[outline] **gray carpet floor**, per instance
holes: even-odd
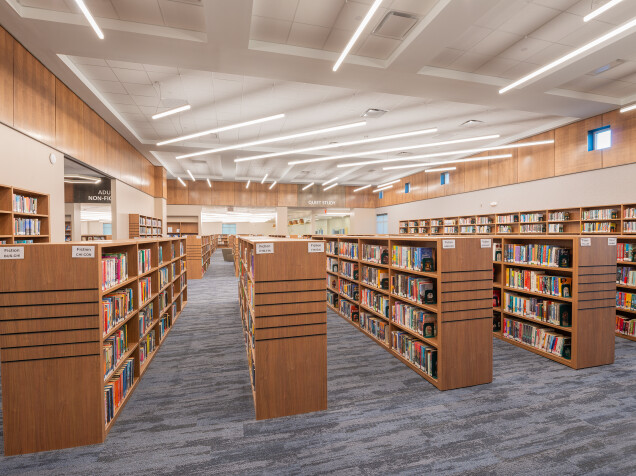
[[[440,392],[329,310],[328,320],[328,411],[259,422],[255,421],[232,264],[224,262],[217,251],[210,270],[203,280],[189,281],[189,303],[136,390],[104,444],[36,454],[0,458],[0,475],[265,474],[515,474],[636,474],[636,343],[617,338],[615,365],[576,371],[495,339],[494,344],[494,379],[492,384],[444,392]]]

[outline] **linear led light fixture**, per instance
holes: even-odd
[[[209,178],[206,179],[206,180],[209,187],[212,188],[212,186]]]
[[[270,185],[269,189],[271,190],[277,183],[277,181],[275,181]]]
[[[278,114],[275,115],[253,120],[217,128],[195,133],[159,142],[155,145],[160,146],[183,141],[211,134],[244,127],[269,121],[284,118],[286,114]]]
[[[370,184],[369,185],[363,186],[353,190],[354,194],[355,193],[362,190],[369,188],[373,185]]]
[[[68,174],[64,176],[64,183],[90,184],[97,184],[101,182],[101,178],[87,175],[75,174]]]
[[[485,156],[466,159],[461,159],[446,161],[411,164],[398,166],[394,166],[384,167],[383,170],[391,170],[407,168],[422,167],[430,166],[435,165],[440,165],[457,163],[474,162],[478,161],[499,159],[512,157],[512,154],[500,154],[502,155]]]
[[[182,177],[177,177],[178,180],[185,188],[186,186],[185,182],[180,178]]]
[[[206,150],[198,152],[177,156],[176,159],[180,159],[204,155],[230,150],[246,148],[248,147],[282,141],[303,137],[340,130],[362,126],[366,125],[366,121],[358,121],[360,122],[351,123],[315,130],[308,131],[300,133],[255,141],[246,143]]]
[[[312,182],[306,185],[302,188],[303,191],[309,188],[314,185],[314,182]]]
[[[330,149],[362,144],[409,137],[418,135],[434,133],[439,130],[436,128],[429,128],[431,129],[426,129],[395,134],[366,139],[335,143],[302,149],[290,150],[235,159],[234,161],[237,162],[249,161],[282,156],[296,154],[301,154],[318,150]]]
[[[159,119],[168,116],[179,113],[180,112],[186,111],[191,109],[191,107],[188,103],[188,105],[181,106],[161,113],[156,114],[152,116],[151,116],[153,120]],[[156,145],[161,145],[161,143],[160,143]]]
[[[251,181],[252,180],[248,180],[245,188],[248,189],[250,185]]]
[[[189,169],[186,170],[192,180],[192,181],[196,181],[193,175]]]
[[[414,149],[435,147],[466,142],[494,139],[501,137],[497,134],[492,135],[482,136],[472,138],[460,139],[408,146],[404,146],[356,153],[344,154],[337,156],[324,157],[288,162],[288,165],[295,165],[299,164],[334,160],[346,158],[360,157],[360,156],[380,154],[407,150]],[[368,161],[368,162],[345,165],[338,165],[338,167],[345,166],[352,166],[370,163],[375,163],[375,161]],[[403,159],[392,159],[395,160],[405,160]]]
[[[565,62],[582,54],[587,51],[636,26],[636,18],[634,18],[600,37],[571,52],[544,66],[499,90],[499,94],[502,94],[524,83],[525,83],[546,72],[557,67]]]
[[[381,188],[386,186],[389,185],[397,183],[401,181],[401,179],[398,179],[391,181],[378,185],[377,188]]]
[[[323,191],[326,191],[338,185],[337,181],[336,183],[334,183],[324,188],[323,187]]]
[[[97,35],[100,39],[104,39],[104,35],[100,28],[97,24],[95,20],[85,4],[83,0],[75,0],[76,3]]]
[[[268,176],[268,174],[266,173],[261,182],[261,184],[263,184],[267,178]]]
[[[332,69],[335,73],[336,72],[348,54],[379,7],[383,0],[375,0],[371,7],[354,33],[345,47],[340,56],[334,65]]]
[[[593,19],[600,15],[611,8],[622,2],[622,0],[610,0],[610,1],[590,13],[583,18],[583,22],[588,22]]]
[[[337,177],[333,177],[335,178],[330,179],[322,184],[324,186],[332,182],[333,182],[339,178]]]
[[[387,189],[393,188],[393,185],[389,185],[384,187],[379,187],[372,191],[372,193],[376,193]]]
[[[429,169],[425,170],[426,173],[438,172],[445,171],[451,171],[456,170],[457,167],[453,166],[454,167],[444,167]]]
[[[636,109],[636,103],[635,103],[628,106],[624,107],[620,109],[620,113],[623,113]]]

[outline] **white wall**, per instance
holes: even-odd
[[[378,208],[376,213],[388,213],[388,233],[398,233],[399,220],[502,213],[529,210],[541,210],[557,208],[570,208],[600,205],[612,205],[626,203],[636,203],[636,164],[627,165],[505,186],[415,202]],[[493,207],[489,205],[493,201],[498,203]]]
[[[277,234],[272,222],[267,223],[236,223],[237,234],[251,234],[264,235]],[[202,224],[203,234],[207,235],[212,234],[222,234],[222,223],[218,222],[206,222]]]
[[[350,217],[350,227],[349,234],[376,234],[376,210],[371,208],[353,208]]]
[[[50,195],[49,210],[50,218],[49,223],[52,242],[64,242],[64,226],[65,218],[64,195],[64,162],[63,155],[55,150],[36,141],[0,123],[0,184],[22,188],[41,193]],[[53,166],[49,160],[50,153],[55,153],[57,161]]]
[[[136,189],[116,179],[112,179],[111,190],[115,191],[111,195],[113,239],[118,240],[129,239],[129,214],[139,214],[149,216],[155,216],[155,198]]]

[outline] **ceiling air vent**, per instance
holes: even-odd
[[[378,36],[400,40],[402,40],[415,25],[419,19],[417,16],[407,13],[395,11],[389,11],[380,22],[373,31],[372,34]]]
[[[588,73],[588,75],[595,76],[596,76],[612,69],[626,62],[625,61],[621,59],[617,59],[613,61],[592,71]]]
[[[376,108],[369,108],[360,116],[371,119],[375,119],[380,117],[389,111],[385,110]]]

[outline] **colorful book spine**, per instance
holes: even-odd
[[[358,284],[348,281],[344,279],[339,279],[339,292],[344,295],[353,300],[358,301]]]
[[[41,235],[41,219],[19,218],[14,218],[14,235]]]
[[[629,336],[636,337],[636,317],[629,317],[618,315],[616,317],[616,332]]]
[[[143,278],[139,279],[140,302],[145,303],[151,296],[151,277],[150,276]]]
[[[475,218],[459,218],[459,225],[472,225],[476,223],[476,222]]]
[[[396,295],[423,304],[435,304],[436,302],[435,282],[432,278],[420,277],[408,275],[397,274],[392,276],[392,292]]]
[[[623,224],[623,232],[630,233],[636,233],[636,221],[625,221]]]
[[[520,220],[518,220],[518,215],[514,214],[511,214],[507,215],[497,215],[497,223],[516,223]]]
[[[166,291],[162,291],[159,295],[159,309],[161,310],[165,310],[165,309],[168,305],[170,300],[169,298],[169,294],[168,290],[164,290]]]
[[[636,218],[636,207],[627,207],[624,209],[624,213],[623,217],[626,218]]]
[[[543,271],[514,268],[507,268],[505,273],[506,281],[506,286],[522,290],[534,292],[548,295],[568,298],[572,298],[572,279],[568,277],[546,275]]]
[[[357,305],[344,299],[339,299],[339,307],[340,313],[350,320],[354,322],[359,322],[359,309]]]
[[[582,231],[586,233],[615,233],[617,230],[617,226],[615,222],[593,222],[589,223],[582,223]]]
[[[617,284],[621,284],[633,286],[636,286],[636,269],[632,267],[618,266],[617,269]]]
[[[127,280],[128,278],[128,270],[127,253],[104,253],[102,256],[102,290],[107,289]]]
[[[140,340],[139,345],[139,355],[140,365],[143,365],[151,354],[155,351],[155,330],[150,331],[144,338]]]
[[[508,293],[504,293],[504,310],[509,313],[565,327],[571,327],[572,323],[572,309],[570,303],[557,302],[534,297],[527,297]]]
[[[616,296],[616,307],[619,308],[632,311],[636,311],[636,295],[633,293],[617,291]]]
[[[520,232],[523,233],[538,233],[536,234],[544,233],[546,232],[546,228],[545,224],[521,224],[520,227]]]
[[[151,261],[151,249],[139,249],[138,252],[138,269],[140,274],[144,273],[148,271],[152,268]]]
[[[548,232],[551,233],[564,233],[564,225],[560,223],[556,223],[556,224],[553,223],[548,225]]]
[[[519,221],[522,223],[533,223],[540,222],[544,220],[544,215],[541,213],[521,213],[519,217]]]
[[[636,244],[630,243],[617,243],[617,260],[620,261],[632,262],[636,262]]]
[[[569,212],[565,212],[561,211],[563,212],[550,212],[548,216],[549,216],[548,220],[551,221],[569,221],[570,219],[570,214]]]
[[[339,256],[343,256],[352,259],[358,259],[358,244],[349,242],[340,242],[339,245]]]
[[[128,358],[122,367],[118,370],[104,387],[105,411],[105,423],[108,424],[114,417],[117,411],[126,397],[129,391],[134,384],[134,358]]]
[[[424,337],[431,338],[436,337],[436,316],[417,307],[396,300],[393,307],[390,320],[410,329]]]
[[[326,253],[334,255],[338,255],[338,243],[335,241],[327,241],[326,244]]]
[[[333,307],[337,309],[338,309],[338,294],[333,292],[327,289],[326,294],[326,298],[328,303]]]
[[[166,286],[169,282],[169,270],[167,266],[166,267],[160,268],[158,273],[159,279],[159,287],[160,289]]]
[[[437,378],[437,349],[426,345],[422,342],[404,332],[398,332],[392,332],[392,347],[394,351],[410,362],[419,369],[433,378]]]
[[[526,264],[565,268],[570,267],[572,253],[570,249],[552,245],[534,244],[525,245],[515,244],[506,244],[504,247],[504,261],[510,263]]]
[[[610,219],[617,219],[619,215],[618,210],[614,209],[595,209],[591,210],[583,210],[582,215],[582,219],[585,220]]]
[[[416,247],[393,245],[391,255],[393,265],[405,269],[427,272],[434,272],[436,269],[435,248],[421,247]]]
[[[511,339],[525,344],[543,351],[569,360],[571,357],[571,337],[556,332],[552,329],[541,327],[509,318],[503,318],[502,333],[505,338]]]
[[[333,273],[338,273],[338,260],[334,258],[328,257],[327,258],[327,270]]]
[[[170,322],[169,317],[167,314],[163,314],[165,315],[160,319],[159,324],[160,341],[161,340],[163,340],[165,334],[170,327]]]
[[[388,296],[370,289],[362,287],[361,292],[361,303],[369,308],[386,317],[389,318],[389,300]]]
[[[140,337],[142,337],[145,333],[151,326],[153,321],[153,316],[154,312],[153,303],[150,303],[141,310],[139,312],[139,325]]]
[[[362,254],[361,258],[362,260],[378,264],[389,264],[389,258],[388,247],[379,245],[367,244],[362,244]]]
[[[130,288],[125,288],[102,297],[101,305],[102,317],[103,333],[106,334],[113,328],[126,318],[133,310],[133,290]]]
[[[17,213],[24,213],[37,214],[37,206],[38,200],[37,198],[25,196],[17,194],[13,194],[13,211]]]
[[[103,341],[104,367],[104,376],[106,377],[109,373],[113,371],[123,356],[127,351],[127,331],[125,326],[114,333],[114,335]]]
[[[504,234],[511,234],[513,231],[512,226],[508,225],[498,225],[497,229],[497,233]]]
[[[340,262],[340,273],[350,279],[355,280],[359,280],[359,275],[358,264],[353,262],[345,261]]]
[[[362,281],[366,284],[368,284],[377,288],[388,290],[389,288],[389,274],[387,270],[363,265],[362,268]]]
[[[389,324],[381,319],[377,318],[369,313],[362,311],[359,319],[360,327],[372,335],[378,340],[388,345],[389,343]]]
[[[477,217],[476,223],[482,225],[486,225],[494,223],[491,217]]]

